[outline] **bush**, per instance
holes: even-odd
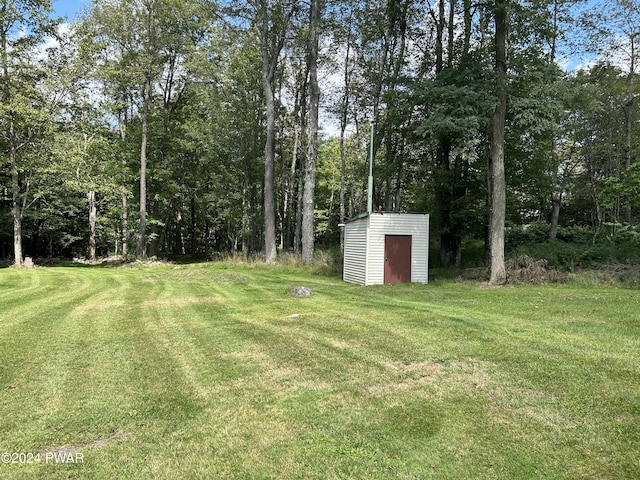
[[[529,225],[507,228],[505,238],[505,243],[508,250],[517,248],[525,245],[545,243],[549,241],[550,225],[544,222],[537,222]],[[568,227],[559,227],[555,238],[559,241],[567,243],[575,243],[585,245],[592,244],[594,232],[590,227],[584,226],[570,226]]]
[[[588,245],[577,243],[568,243],[556,241],[543,243],[524,245],[509,252],[509,257],[513,258],[522,255],[527,255],[537,259],[545,259],[551,267],[572,271],[579,268],[595,268],[602,264],[640,264],[640,246],[628,243],[620,245],[616,245],[609,243],[604,244]]]
[[[537,222],[529,225],[510,227],[505,231],[505,244],[507,249],[513,249],[524,245],[540,243],[547,241],[549,237],[550,226],[543,222]]]

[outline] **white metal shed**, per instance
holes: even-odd
[[[373,212],[359,215],[345,224],[344,239],[343,281],[365,285],[411,282],[428,284],[429,224],[429,215],[421,213]]]

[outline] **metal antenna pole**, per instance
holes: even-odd
[[[370,144],[369,167],[368,188],[367,211],[370,215],[373,211],[373,173],[374,151],[374,125],[372,121],[371,130]]]

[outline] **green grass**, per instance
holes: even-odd
[[[640,294],[639,290],[565,285],[486,289],[475,283],[436,282],[430,285],[359,287],[293,267],[217,263],[107,268],[75,267],[0,270],[0,452],[41,453],[40,464],[0,464],[0,478],[141,479],[161,478],[322,479],[626,479],[640,478]],[[46,464],[45,454],[65,450],[82,455],[83,464]],[[288,291],[303,284],[316,292],[311,298],[293,298]]]

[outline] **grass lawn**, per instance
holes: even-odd
[[[0,465],[1,479],[43,478],[86,479],[269,479],[640,479],[640,290],[562,286],[526,286],[485,289],[474,283],[437,282],[427,285],[360,287],[294,267],[213,263],[209,264],[112,267],[66,267],[0,271],[0,452],[24,453]],[[303,284],[316,292],[311,298],[293,298],[288,291]]]

